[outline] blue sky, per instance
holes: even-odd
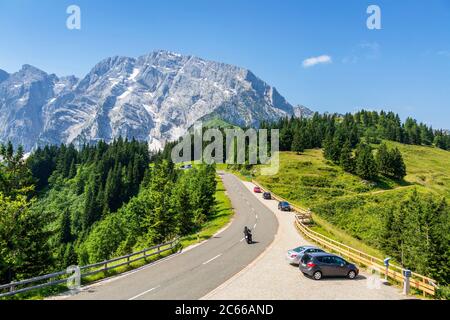
[[[0,0],[0,68],[12,73],[26,63],[58,75],[74,74],[82,77],[102,58],[115,55],[138,56],[160,48],[233,64],[248,68],[261,78],[277,88],[292,104],[303,104],[317,111],[344,112],[362,109],[388,109],[399,113],[403,118],[410,115],[437,128],[450,128],[450,1],[444,0],[345,0],[340,1],[326,0],[171,0],[167,1],[53,0]],[[66,25],[66,7],[76,3],[81,9],[81,30],[67,30]],[[381,9],[382,30],[370,30],[366,27],[367,7],[376,3]],[[302,62],[310,57],[321,57],[324,62],[305,68]]]

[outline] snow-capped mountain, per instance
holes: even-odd
[[[257,77],[249,70],[226,64],[205,60],[192,56],[185,56],[165,51],[158,51],[137,58],[119,57],[108,58],[98,63],[82,80],[72,76],[59,78],[55,75],[51,75],[26,64],[18,73],[10,74],[0,71],[0,141],[4,142],[10,140],[16,145],[23,144],[27,152],[37,145],[68,143],[79,145],[83,143],[94,143],[100,140],[110,141],[120,136],[148,141],[151,149],[158,149],[167,141],[177,139],[197,120],[211,117],[219,118],[236,125],[258,125],[261,120],[274,120],[280,117],[305,114],[305,110],[291,105],[272,87]]]

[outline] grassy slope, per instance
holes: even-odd
[[[450,200],[450,152],[436,148],[429,147],[405,145],[403,144],[392,142],[388,142],[389,147],[395,146],[399,148],[404,158],[407,168],[408,175],[406,176],[405,180],[411,183],[421,185],[428,189],[446,197],[446,198]]]
[[[431,191],[450,199],[450,152],[430,147],[412,146],[389,142],[389,147],[396,146],[402,151],[408,172],[404,182],[400,182],[384,178],[375,183],[368,183],[353,175],[346,173],[339,167],[325,160],[321,150],[308,150],[300,155],[293,153],[284,153],[280,155],[281,165],[279,173],[274,176],[257,176],[256,180],[269,189],[299,206],[312,209],[315,214],[315,220],[318,225],[313,228],[317,231],[375,256],[382,257],[383,255],[376,247],[376,234],[381,225],[380,213],[387,203],[403,200],[414,188],[421,192]],[[335,214],[323,214],[331,209]]]

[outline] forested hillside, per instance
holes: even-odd
[[[119,139],[110,144],[100,142],[94,146],[87,145],[77,151],[72,145],[50,146],[36,150],[28,159],[24,160],[22,147],[15,150],[11,144],[1,147],[0,182],[0,283],[4,283],[62,269],[72,264],[85,264],[95,262],[165,241],[174,237],[188,234],[197,230],[206,222],[212,211],[216,186],[215,168],[211,166],[201,166],[188,171],[177,170],[171,162],[159,157],[151,157],[146,143]]]
[[[402,123],[399,116],[391,112],[366,111],[362,110],[353,114],[348,113],[343,116],[332,114],[323,114],[315,113],[312,118],[288,118],[280,119],[278,122],[264,123],[260,126],[263,128],[275,128],[280,129],[280,147],[281,151],[300,151],[304,149],[318,148],[323,146],[323,143],[328,139],[341,146],[347,141],[353,149],[363,136],[369,143],[379,143],[381,139],[399,142],[405,144],[434,146],[446,150],[450,150],[450,136],[445,130],[436,130],[422,123],[418,123],[416,119],[408,118]]]
[[[312,119],[284,119],[277,123],[265,124],[266,128],[280,128],[280,146],[282,151],[293,151],[281,153],[281,168],[276,176],[256,176],[258,181],[274,192],[297,204],[311,209],[319,216],[353,237],[393,258],[405,267],[434,278],[444,285],[450,283],[450,208],[448,204],[450,197],[450,160],[449,135],[440,130],[434,130],[408,117],[404,124],[394,113],[360,112],[343,116],[315,114]],[[254,173],[258,175],[257,167]]]

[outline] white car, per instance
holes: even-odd
[[[291,264],[294,265],[298,265],[301,259],[305,253],[307,253],[325,252],[325,251],[321,249],[314,246],[302,246],[289,250],[288,251],[286,257],[287,261]]]

